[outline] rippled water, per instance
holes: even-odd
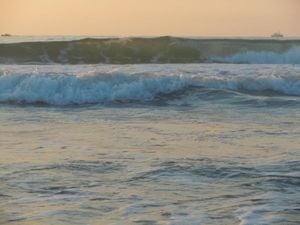
[[[184,86],[183,90],[165,94],[155,92],[152,99],[129,101],[100,101],[95,104],[72,105],[30,104],[23,101],[3,102],[0,107],[0,224],[36,225],[53,224],[125,224],[179,224],[208,224],[265,225],[274,224],[295,225],[300,223],[300,201],[299,197],[300,185],[300,101],[296,91],[291,94],[266,90],[248,90],[221,85],[222,86],[204,87]],[[276,87],[278,79],[272,79],[272,86],[265,76],[277,77],[284,71],[283,81],[288,81],[291,76],[295,86],[299,80],[298,69],[293,67],[251,66],[242,67],[237,65],[197,66],[160,66],[166,71],[182,69],[187,74],[202,71],[208,76],[228,76],[233,78],[235,73],[240,72],[239,77],[264,74],[264,79],[256,83],[263,87],[262,82],[269,82],[269,87]],[[145,68],[118,67],[119,70],[127,71],[145,70]],[[24,70],[24,67],[15,66],[16,71]],[[5,67],[6,72],[13,69]],[[85,71],[91,68],[80,68]],[[19,73],[11,73],[11,77]],[[28,86],[34,84],[27,81]]]

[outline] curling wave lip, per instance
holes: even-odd
[[[0,69],[0,102],[21,104],[32,103],[42,103],[52,105],[60,105],[110,103],[115,102],[120,104],[130,102],[150,103],[162,99],[166,101],[170,99],[180,99],[186,95],[194,95],[196,99],[198,94],[204,90],[208,90],[218,98],[224,97],[218,93],[222,90],[233,91],[244,93],[249,92],[255,94],[275,92],[278,95],[287,95],[300,96],[300,71],[297,67],[291,66],[280,67],[268,65],[261,65],[259,73],[256,68],[250,65],[237,65],[233,68],[225,65],[219,65],[216,67],[195,65],[173,65],[157,66],[153,68],[145,65],[133,66],[119,66],[111,67],[99,66],[95,67],[91,66],[40,66],[36,67],[28,66],[8,66],[3,69],[2,74]]]

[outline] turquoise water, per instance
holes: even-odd
[[[298,66],[286,65],[209,65],[190,64],[186,65],[89,65],[63,66],[57,65],[39,66],[1,65],[0,73],[0,224],[37,225],[50,224],[196,224],[293,225],[299,224],[300,158],[300,70]]]

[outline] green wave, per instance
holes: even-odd
[[[5,64],[17,63],[22,64],[47,64],[51,63],[70,64],[96,64],[100,63],[113,64],[127,64],[150,63],[200,63],[227,62],[223,58],[230,57],[236,54],[251,52],[269,52],[277,54],[282,54],[296,48],[300,48],[300,40],[281,40],[271,39],[267,40],[233,39],[195,39],[181,38],[165,36],[166,37],[148,38],[118,38],[96,39],[88,38],[79,40],[69,41],[35,42],[29,42],[5,44],[0,44],[0,63]]]

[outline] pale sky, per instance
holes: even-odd
[[[154,36],[163,35],[186,36],[268,36],[277,31],[281,31],[287,36],[300,36],[300,0],[0,0],[0,33],[9,33],[17,35],[89,35],[112,36]]]

